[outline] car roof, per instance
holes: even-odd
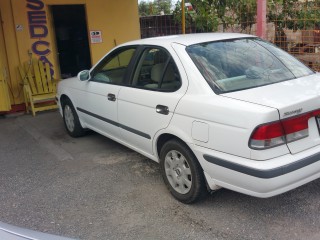
[[[203,42],[215,41],[231,39],[239,38],[256,37],[256,36],[246,34],[234,33],[195,33],[195,34],[173,35],[160,37],[148,38],[133,41],[122,44],[122,46],[131,45],[167,45],[172,43],[176,43],[181,44],[187,46]]]

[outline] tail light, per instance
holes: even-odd
[[[310,112],[291,118],[285,119],[278,121],[261,125],[254,130],[252,134],[249,142],[249,146],[253,149],[259,149],[257,150],[265,149],[281,145],[301,139],[309,136],[308,125],[308,120],[313,117],[320,115],[320,109],[315,111]]]

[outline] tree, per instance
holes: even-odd
[[[156,7],[157,11],[160,15],[161,13],[165,14],[169,14],[173,12],[171,11],[172,5],[172,1],[170,0],[154,0],[154,3],[156,3]]]
[[[158,15],[165,14],[169,14],[173,11],[171,11],[172,5],[172,1],[170,0],[154,0],[151,2],[142,1],[138,4],[139,14],[141,16]]]
[[[186,24],[195,24],[197,31],[202,32],[206,32],[217,31],[219,26],[222,26],[222,31],[225,31],[228,27],[236,25],[240,25],[244,29],[249,26],[251,28],[255,20],[256,10],[256,0],[193,0],[188,1],[192,4],[195,11],[191,14],[187,13]],[[177,2],[174,12],[176,20],[180,21],[181,17],[181,2]]]
[[[238,26],[243,30],[251,30],[252,25],[256,22],[257,0],[188,0],[193,6],[195,11],[191,14],[187,13],[186,22],[186,26],[195,25],[198,32],[206,32],[217,31],[220,26],[223,32],[229,27]],[[303,1],[299,0],[267,0],[267,17],[268,21],[273,23],[275,27],[275,43],[282,48],[287,50],[287,38],[284,29],[290,29],[294,31],[301,29],[313,29],[320,30],[320,13],[319,9],[320,5],[320,0],[307,0]],[[180,22],[181,16],[181,4],[179,1],[174,9],[175,19]]]
[[[149,4],[147,2],[143,1],[142,1],[138,4],[138,8],[139,14],[141,16],[149,15],[146,13],[149,13]]]
[[[315,0],[302,2],[298,0],[273,0],[268,2],[268,20],[274,23],[275,27],[275,43],[279,46],[285,50],[288,50],[287,37],[283,29],[290,29],[294,31],[301,29],[316,29],[320,21],[320,12],[319,10],[320,0]]]

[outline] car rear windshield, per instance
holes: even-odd
[[[314,74],[314,72],[292,56],[284,51],[269,43],[257,38],[243,38],[241,39],[235,39],[220,41],[201,43],[188,46],[186,49],[189,55],[203,76],[214,90],[218,93],[222,93],[252,88],[275,83]]]

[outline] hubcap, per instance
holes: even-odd
[[[192,179],[191,170],[187,161],[185,157],[179,152],[175,150],[171,150],[166,154],[165,159],[164,166],[167,178],[170,184],[175,190],[176,191],[181,194],[186,194],[190,191],[192,183]]]
[[[74,122],[74,118],[72,110],[69,105],[66,105],[64,109],[64,117],[67,129],[71,132],[75,131],[74,130],[75,125]]]

